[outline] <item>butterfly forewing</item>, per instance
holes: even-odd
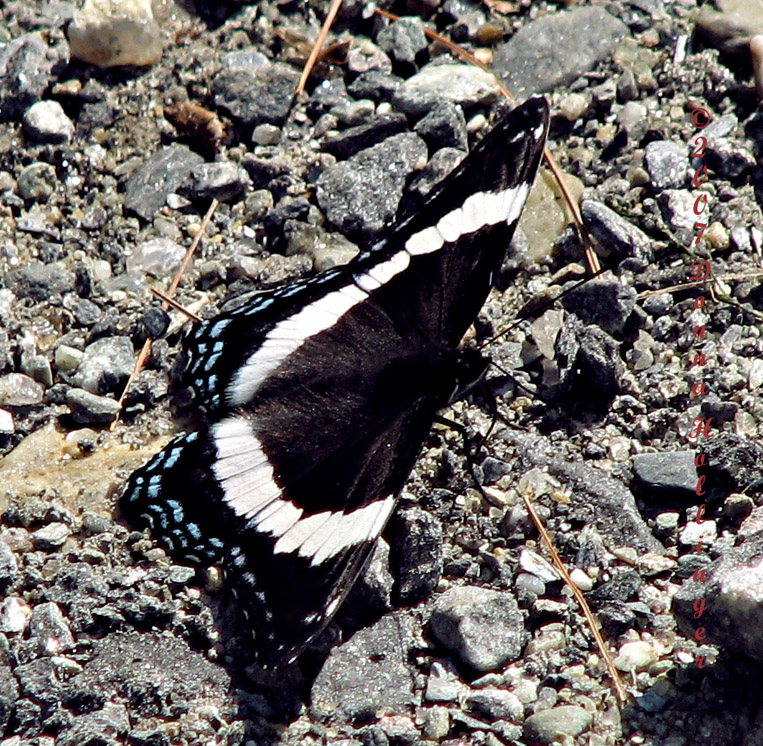
[[[358,573],[385,524],[436,413],[456,390],[463,358],[455,347],[483,304],[502,261],[539,162],[548,118],[546,102],[535,98],[502,119],[415,215],[394,226],[387,237],[346,266],[294,285],[259,295],[238,309],[199,325],[189,337],[190,380],[213,420],[205,430],[176,440],[130,479],[123,501],[126,512],[149,523],[181,556],[204,561],[222,561],[251,620],[261,661],[274,665],[293,659],[330,619]]]

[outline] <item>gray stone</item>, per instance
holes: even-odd
[[[697,628],[704,628],[707,636],[706,641],[714,642],[729,652],[741,653],[763,663],[763,531],[746,537],[744,543],[727,551],[710,565],[704,578],[685,582],[673,597],[673,611],[679,627],[686,636],[694,640]]]
[[[37,549],[48,550],[54,550],[59,548],[63,545],[70,534],[70,529],[64,522],[52,522],[35,531],[31,535],[31,539],[34,545]]]
[[[40,654],[57,654],[71,646],[74,642],[74,637],[68,621],[64,616],[58,604],[54,602],[45,602],[34,607],[30,618],[29,629],[30,638],[38,638],[37,645]]]
[[[393,135],[407,131],[407,118],[401,114],[393,113],[375,118],[372,122],[349,128],[338,135],[323,142],[322,149],[341,160],[347,159],[355,154],[380,142]]]
[[[629,34],[628,28],[619,20],[600,7],[581,7],[544,16],[525,26],[512,36],[510,40],[496,48],[493,61],[493,69],[515,95],[522,97],[551,90],[557,87],[565,87],[609,56],[619,41]]]
[[[420,72],[405,81],[395,92],[392,102],[395,107],[406,114],[416,116],[425,114],[444,101],[458,104],[467,109],[477,104],[490,104],[497,100],[500,90],[495,76],[471,65],[431,63],[422,68]]]
[[[649,175],[651,183],[654,189],[659,190],[684,187],[688,172],[689,164],[688,154],[684,148],[669,140],[651,141],[644,150],[644,165]]]
[[[525,639],[525,633],[522,616],[511,593],[473,586],[461,586],[450,589],[437,599],[430,623],[433,636],[464,665],[475,671],[489,671],[498,669],[520,656]]]
[[[72,388],[67,391],[66,401],[71,410],[74,421],[82,425],[88,425],[109,424],[116,418],[120,410],[120,405],[116,400],[106,397],[97,395],[80,388]]]
[[[622,332],[626,322],[636,305],[637,295],[633,287],[621,284],[618,280],[595,279],[573,289],[563,297],[562,304],[566,310],[577,315],[586,324],[594,324],[609,334],[616,335]]]
[[[197,166],[192,170],[189,183],[180,192],[193,199],[216,199],[222,202],[235,201],[242,198],[248,187],[251,187],[252,182],[246,171],[235,163],[227,162],[204,163]]]
[[[38,202],[46,202],[54,193],[58,185],[58,179],[55,168],[50,163],[38,162],[26,166],[19,175],[18,180],[19,195],[26,200]]]
[[[146,220],[152,220],[157,212],[166,205],[167,197],[172,193],[177,192],[180,187],[190,176],[193,169],[204,162],[203,158],[183,145],[171,145],[150,156],[125,182],[124,201],[125,208]]]
[[[464,152],[468,151],[468,143],[466,123],[463,111],[459,106],[450,102],[442,102],[435,107],[415,125],[414,131],[426,141],[431,150],[438,150],[445,147],[458,149]]]
[[[172,277],[181,264],[186,252],[184,248],[170,239],[161,237],[151,239],[136,246],[127,260],[126,267],[128,272],[141,275],[148,274],[160,279],[164,279]]]
[[[18,563],[14,554],[6,542],[0,540],[0,590],[6,588],[15,578],[18,571]]]
[[[402,18],[397,21],[392,22],[378,33],[376,40],[379,47],[391,57],[400,70],[411,71],[416,68],[417,59],[427,50],[428,44],[422,20],[416,16]]]
[[[695,493],[698,478],[697,471],[694,461],[696,455],[694,451],[673,451],[671,452],[637,454],[633,456],[633,465],[634,475],[644,489],[654,491],[661,494],[668,492],[677,499],[681,499]]]

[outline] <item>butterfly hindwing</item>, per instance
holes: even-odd
[[[533,99],[501,120],[416,214],[393,227],[387,238],[342,267],[287,287],[261,294],[237,309],[200,324],[189,336],[189,380],[212,418],[206,429],[176,439],[129,480],[122,503],[128,515],[150,525],[179,555],[198,561],[222,561],[252,622],[260,661],[276,665],[294,658],[331,618],[369,555],[390,514],[436,414],[463,383],[465,357],[456,346],[484,302],[507,248],[539,162],[549,115],[544,100]]]

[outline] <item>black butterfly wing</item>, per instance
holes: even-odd
[[[429,347],[419,338],[399,338],[388,314],[369,299],[290,354],[276,374],[264,381],[246,404],[203,431],[178,438],[132,477],[123,496],[122,507],[133,519],[150,525],[179,557],[206,562],[222,560],[253,625],[260,663],[275,665],[293,659],[326,624],[343,599],[385,525],[438,408],[446,402],[456,374],[457,353]]]
[[[193,327],[186,344],[192,355],[186,380],[196,392],[199,403],[215,416],[246,403],[254,382],[270,374],[304,333],[309,333],[309,321],[316,321],[312,305],[331,293],[356,284],[365,290],[395,318],[400,336],[416,335],[451,346],[456,346],[484,303],[506,252],[539,163],[548,123],[548,107],[544,98],[533,98],[501,119],[455,170],[433,189],[421,211],[393,227],[387,237],[344,267],[332,269],[313,278],[259,294],[248,304]],[[279,322],[302,313],[291,345],[285,338],[277,345],[267,339]],[[246,365],[252,350],[259,350],[263,344],[269,344],[274,354],[264,363],[262,354],[255,365]]]
[[[127,514],[147,522],[183,556],[209,561],[222,558],[252,619],[261,659],[275,664],[295,657],[331,617],[356,576],[392,510],[437,410],[448,401],[458,376],[459,356],[454,348],[483,303],[510,240],[539,160],[546,129],[547,107],[543,100],[531,100],[499,123],[451,177],[435,193],[422,212],[394,228],[389,238],[341,269],[257,298],[251,303],[199,326],[191,338],[191,379],[207,407],[221,419],[205,430],[176,440],[130,479],[122,503]]]

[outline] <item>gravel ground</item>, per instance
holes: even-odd
[[[75,9],[64,2],[6,2],[0,10],[0,730],[3,746],[34,744],[505,744],[560,743],[680,746],[763,744],[761,527],[761,421],[760,248],[763,127],[743,34],[724,15],[698,14],[693,2],[613,2],[565,9],[542,2],[505,9],[453,0],[381,4],[407,18],[391,25],[359,0],[346,1],[333,32],[340,44],[294,103],[291,99],[306,50],[328,8],[324,0],[268,2],[191,10],[158,3],[116,61],[153,64],[101,67],[73,57],[65,32]],[[491,59],[493,69],[518,93],[544,92],[554,112],[549,145],[569,179],[609,273],[548,304],[583,276],[580,245],[547,175],[540,177],[519,236],[468,343],[485,344],[522,314],[527,318],[487,346],[496,366],[488,378],[500,414],[491,429],[491,399],[478,394],[445,412],[474,439],[491,430],[473,456],[477,490],[458,433],[438,425],[432,432],[371,565],[328,630],[291,669],[272,674],[251,666],[250,635],[218,569],[178,566],[147,536],[126,525],[115,508],[124,479],[175,433],[198,423],[177,383],[184,317],[162,311],[148,289],[166,288],[213,197],[221,200],[197,256],[179,287],[178,302],[206,318],[254,291],[345,262],[389,225],[398,210],[419,210],[427,190],[455,164],[501,105],[493,77],[454,59],[422,33],[426,26]],[[530,493],[561,555],[595,612],[629,693],[621,707],[582,614],[555,572],[521,501]],[[693,419],[712,416],[715,436],[706,444],[706,523],[699,524]],[[695,167],[708,165],[706,236],[694,247]],[[693,109],[710,112],[705,159],[690,160]],[[119,412],[117,400],[147,336],[155,336],[151,356]],[[79,57],[106,59],[81,20],[68,32]],[[694,256],[712,258],[713,294],[688,283]],[[697,643],[692,605],[706,588],[708,640]],[[689,581],[702,568],[710,571],[707,587]],[[757,5],[740,14],[755,32]],[[703,379],[709,393],[693,398],[690,387]],[[700,349],[707,357],[702,369],[689,363]],[[694,325],[706,325],[707,338],[695,341]]]

